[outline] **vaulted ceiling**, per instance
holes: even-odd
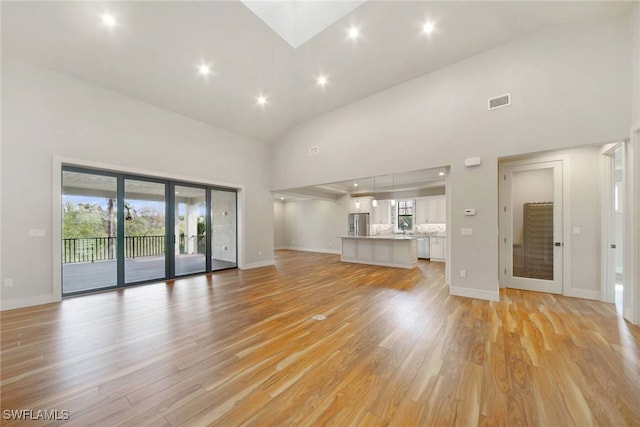
[[[548,27],[607,19],[629,13],[633,2],[480,2],[369,1],[353,5],[352,10],[332,24],[308,21],[319,33],[295,48],[281,37],[241,1],[177,2],[2,2],[2,56],[15,58],[41,66],[245,136],[264,142],[273,142],[299,123],[522,36]],[[102,15],[110,13],[115,22],[112,27],[103,26]],[[198,65],[210,65],[211,75],[198,75]],[[353,40],[347,36],[351,28],[359,29],[359,36]],[[433,24],[433,32],[426,34],[422,28],[427,21]],[[257,96],[265,96],[266,106],[257,105]],[[323,88],[316,81],[321,75],[327,78]],[[321,9],[323,2],[313,2]],[[318,17],[332,14],[316,13]]]

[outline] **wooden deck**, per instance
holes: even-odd
[[[337,255],[278,251],[275,267],[225,272],[65,299],[60,303],[2,312],[1,356],[1,409],[53,409],[69,411],[68,426],[274,425],[398,426],[431,425],[541,426],[640,425],[640,329],[621,320],[612,304],[523,291],[502,290],[500,303],[450,296],[443,280],[444,265],[421,260],[413,270],[340,263]],[[8,420],[3,425],[29,425]],[[314,320],[313,315],[325,315],[327,320]]]
[[[116,285],[116,260],[110,260],[93,262],[64,264],[62,269],[63,273],[63,289],[65,294],[80,291],[95,290]],[[164,278],[165,272],[165,256],[148,256],[150,257],[130,258],[125,259],[125,282],[130,283]],[[178,255],[176,259],[176,275],[182,275],[203,272],[205,268],[205,260],[204,255]],[[212,259],[212,270],[217,270],[235,267],[235,263],[220,260]]]

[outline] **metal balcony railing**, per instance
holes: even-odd
[[[91,237],[89,238],[67,238],[62,240],[62,258],[64,264],[73,263],[112,260],[116,258],[116,237]],[[165,254],[165,235],[149,235],[147,236],[126,236],[124,242],[125,258],[133,258],[151,256],[161,256]],[[202,235],[195,235],[188,238],[197,240],[196,249],[198,253],[204,253],[206,236]],[[185,236],[180,234],[179,239],[180,254],[184,252],[185,242]]]

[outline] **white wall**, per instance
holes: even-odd
[[[599,192],[600,186],[598,170],[600,166],[601,146],[587,146],[564,151],[568,155],[570,163],[570,197],[569,204],[571,216],[569,228],[573,234],[573,227],[580,227],[580,235],[571,234],[571,289],[592,290],[597,292],[578,294],[573,296],[588,297],[599,300],[601,285],[601,197]]]
[[[631,55],[631,65],[630,69],[631,73],[631,91],[632,99],[631,118],[632,124],[640,124],[640,5],[637,5],[630,16],[631,26],[631,47],[630,51]]]
[[[284,202],[282,219],[283,223],[283,241],[282,248],[320,252],[339,253],[341,248],[341,241],[339,237],[347,235],[348,227],[348,197],[345,196],[336,201],[320,200],[313,199]]]
[[[632,186],[634,199],[632,203],[628,198],[626,211],[628,216],[625,226],[631,232],[630,236],[635,235],[635,244],[631,244],[633,237],[629,238],[626,245],[627,251],[625,261],[625,280],[627,284],[624,289],[624,316],[637,324],[640,324],[640,221],[638,217],[640,213],[640,5],[637,5],[631,15],[631,85],[632,97],[631,120],[634,134],[631,139],[633,145],[629,149],[630,158],[627,164],[627,171],[632,164],[635,173],[628,177],[628,181]],[[635,286],[629,286],[629,282],[635,282]]]
[[[273,147],[273,189],[283,189],[403,171],[450,165],[450,261],[452,272],[467,269],[467,279],[461,279],[453,272],[450,291],[455,294],[491,299],[498,298],[497,201],[497,157],[621,139],[628,134],[631,100],[628,74],[630,41],[629,20],[625,18],[607,23],[570,26],[528,36],[334,111],[302,124],[290,132]],[[511,92],[512,106],[487,112],[487,98]],[[473,168],[464,168],[464,158],[481,155],[483,165]],[[473,228],[473,237],[460,237],[459,229]],[[464,208],[476,208],[477,215],[469,218],[463,215]],[[320,146],[320,155],[308,156],[308,147]]]
[[[260,143],[68,77],[3,57],[2,85],[2,278],[14,278],[14,288],[2,288],[2,308],[48,302],[55,293],[52,287],[52,231],[52,187],[52,157],[59,156],[198,179],[210,182],[237,184],[245,187],[245,267],[272,261],[273,234],[272,199],[268,189],[268,147]],[[29,228],[45,229],[48,237],[37,239],[26,237]]]
[[[274,249],[280,249],[286,246],[285,240],[284,219],[284,207],[285,203],[281,201],[274,201],[273,206],[274,230]]]

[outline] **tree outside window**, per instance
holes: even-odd
[[[398,202],[397,207],[397,218],[398,216],[397,227],[398,231],[412,231],[414,228],[414,200],[403,200]]]

